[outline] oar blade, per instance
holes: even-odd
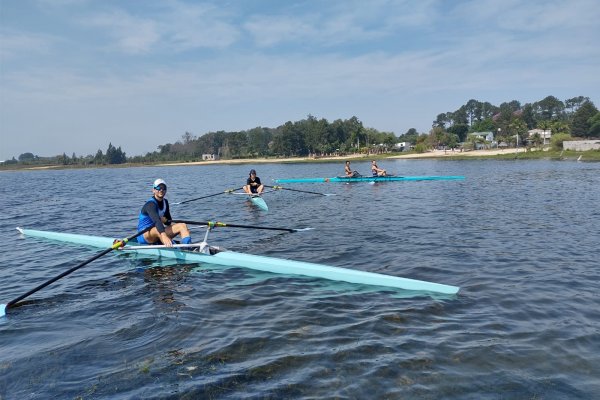
[[[294,232],[301,232],[313,230],[315,229],[311,227],[306,227],[308,228],[302,228],[294,229]]]
[[[0,318],[1,318],[5,316],[6,304],[0,304]]]
[[[152,229],[152,225],[124,239],[114,241],[109,245],[111,246],[92,257],[72,268],[56,276],[32,289],[26,293],[2,305],[0,316],[4,316],[8,308],[12,307],[24,299],[64,277],[89,264],[93,261],[124,245],[133,239]],[[27,231],[20,228],[16,228],[20,233],[23,234]]]

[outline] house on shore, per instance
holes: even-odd
[[[528,139],[530,142],[537,133],[542,140],[542,145],[549,145],[550,143],[551,134],[551,130],[537,129],[533,129],[528,131]]]

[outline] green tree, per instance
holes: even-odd
[[[405,142],[413,144],[413,145],[416,144],[419,134],[417,130],[414,128],[410,128],[409,130],[398,138],[398,142]]]
[[[535,114],[533,105],[531,104],[526,104],[524,107],[523,105],[521,117],[526,124],[528,128],[529,129],[533,129],[537,124],[537,119]]]
[[[584,102],[589,101],[589,97],[579,96],[573,98],[565,100],[564,104],[566,109],[568,109],[570,115],[574,114]]]
[[[464,141],[466,139],[468,131],[469,131],[469,126],[466,124],[455,124],[447,128],[447,132],[456,136],[460,142]]]
[[[571,130],[571,134],[576,137],[588,137],[590,130],[591,126],[590,119],[599,111],[591,101],[586,101],[580,106],[578,110],[574,113],[573,118]]]
[[[269,144],[272,139],[272,132],[267,128],[257,127],[252,129],[247,132],[248,140],[247,138],[248,148],[248,152],[253,155],[258,156],[264,156],[269,154]]]
[[[450,124],[452,119],[451,117],[451,113],[440,113],[442,114],[438,114],[435,121],[433,121],[432,127],[439,127],[443,129],[445,128],[445,126]]]
[[[523,120],[519,118],[514,118],[511,122],[508,127],[510,134],[515,135],[515,142],[517,146],[526,139],[527,133],[527,126]]]
[[[20,162],[24,162],[24,163],[33,161],[37,158],[36,157],[33,153],[28,152],[20,155],[19,155],[18,159]]]
[[[126,158],[125,154],[121,149],[121,147],[115,148],[110,142],[106,153],[105,159],[108,164],[121,164],[126,162]]]
[[[476,106],[476,121],[482,121],[486,119],[490,119],[496,114],[500,111],[498,106],[494,106],[488,102],[479,102]]]
[[[487,119],[480,120],[475,122],[472,126],[470,130],[470,132],[476,132],[493,131],[497,130],[496,125],[492,119],[493,118],[485,118]],[[463,141],[465,140],[464,138]]]
[[[273,149],[275,153],[285,156],[300,156],[308,154],[303,135],[297,124],[288,121],[278,129],[278,133],[274,136],[273,145]]]
[[[568,123],[566,121],[562,120],[558,120],[553,122],[550,124],[550,129],[552,134],[570,134],[570,127]]]
[[[588,132],[588,136],[594,138],[600,138],[600,111],[593,116],[593,117],[589,119],[590,128]]]
[[[559,151],[563,150],[563,142],[571,140],[572,138],[570,135],[566,134],[559,134],[555,135],[552,135],[551,140],[551,148],[557,151]]]
[[[99,165],[104,164],[104,156],[102,150],[99,149],[96,154],[94,158],[94,164]]]
[[[531,141],[536,148],[541,148],[543,143],[543,140],[540,134],[539,133],[535,133],[531,138]]]
[[[182,139],[184,144],[188,144],[196,140],[196,137],[192,134],[191,133],[186,131],[184,135],[182,135]]]
[[[537,106],[537,110],[540,116],[539,120],[540,119],[547,120],[552,120],[564,118],[564,112],[565,106],[563,102],[557,98],[553,96],[548,96],[542,100],[541,100],[534,104],[534,106]]]
[[[362,122],[355,116],[350,118],[350,119],[343,121],[343,129],[347,138],[350,142],[351,148],[355,143],[360,151],[361,142],[364,146],[367,142]]]
[[[326,141],[327,137],[328,123],[325,119],[318,120],[313,116],[309,114],[306,120],[301,121],[301,126],[299,127],[304,133],[305,143],[310,153],[323,153],[329,149],[328,143]]]
[[[472,126],[478,117],[477,113],[478,107],[478,105],[480,102],[474,99],[470,99],[463,107],[464,107],[467,119],[468,125]]]

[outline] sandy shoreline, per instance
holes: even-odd
[[[250,164],[273,163],[298,163],[314,161],[337,161],[342,162],[348,159],[353,159],[370,160],[369,156],[362,154],[351,154],[349,155],[313,158],[312,157],[274,158],[234,159],[230,160],[204,161],[161,163],[155,165],[157,166],[181,166],[188,165],[193,166],[202,165],[225,164]],[[460,156],[463,157],[474,157],[489,156],[507,154],[523,153],[526,151],[523,147],[519,149],[480,150],[464,152],[447,150],[435,150],[424,153],[417,153],[393,155],[386,156],[383,158],[396,159],[444,158]],[[57,169],[65,168],[61,165],[50,165],[46,166],[39,166],[24,168],[22,170],[34,170]],[[144,166],[142,165],[132,164],[128,166]]]
[[[417,154],[412,154],[393,156],[388,158],[420,158],[441,157],[439,158],[456,156],[469,157],[492,156],[496,155],[511,154],[522,153],[527,152],[525,148],[510,148],[506,149],[484,150],[478,150],[463,152],[459,151],[445,150],[434,150],[429,152]]]
[[[244,159],[207,161],[189,162],[167,163],[158,164],[160,166],[200,165],[223,164],[278,163],[287,162],[303,162],[321,160],[341,161],[354,158],[369,159],[363,154],[354,154],[350,155],[314,158],[310,157],[280,158],[267,158]],[[464,152],[447,150],[435,150],[424,153],[414,153],[403,155],[392,155],[384,158],[397,159],[434,158],[440,158],[460,156],[474,157],[500,155],[505,154],[512,154],[525,152],[524,148],[518,149],[482,150]]]

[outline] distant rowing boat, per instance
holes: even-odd
[[[419,181],[442,180],[462,180],[466,178],[463,176],[375,176],[370,176],[348,177],[336,176],[338,177],[324,178],[301,178],[275,179],[274,181],[279,184],[290,183],[316,183],[339,182],[376,182],[399,181]]]
[[[132,252],[148,256],[168,258],[187,263],[194,262],[211,264],[224,266],[239,267],[279,274],[296,275],[360,284],[446,294],[455,294],[459,291],[459,287],[418,280],[332,266],[321,264],[241,253],[211,247],[208,252],[189,251],[189,245],[179,245],[179,247],[168,248],[163,246],[149,246],[139,245],[130,242],[131,246],[127,245],[122,249],[116,250],[122,252]],[[113,238],[76,234],[16,228],[25,236],[48,239],[100,248],[109,248],[114,245]],[[194,245],[206,245],[206,236],[205,241]]]

